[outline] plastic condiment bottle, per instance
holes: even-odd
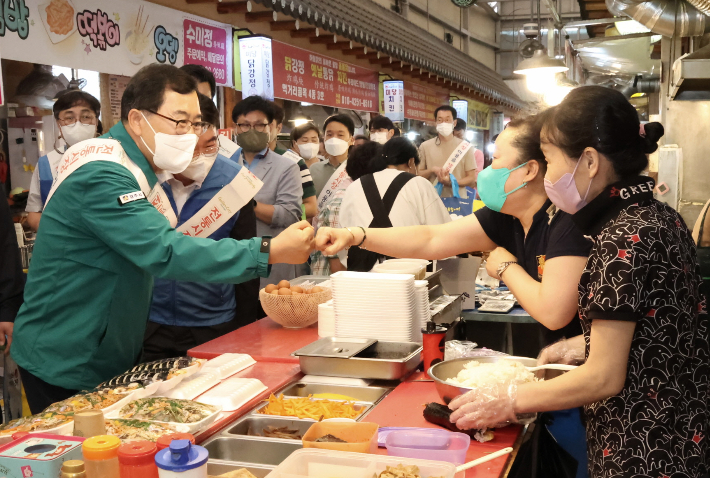
[[[186,433],[172,433],[161,436],[157,441],[157,445],[158,451],[168,448],[170,444],[173,440],[189,440],[193,446],[196,442],[195,438],[192,434]]]
[[[86,473],[87,478],[120,478],[119,469],[118,452],[121,442],[119,438],[115,436],[100,435],[85,440],[82,445],[82,451],[85,463]]]
[[[118,454],[120,473],[120,478],[159,478],[158,469],[155,460],[155,456],[158,451],[156,444],[148,441],[137,441],[123,444],[118,448]]]
[[[87,478],[84,461],[79,460],[68,460],[63,463],[60,474],[60,478]]]
[[[207,478],[207,469],[208,451],[203,447],[191,444],[189,440],[175,440],[170,443],[169,448],[161,451],[156,455],[155,460],[158,468],[159,468],[159,478]]]

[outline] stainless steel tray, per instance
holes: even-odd
[[[257,413],[259,410],[266,406],[267,401],[264,401],[251,411],[248,416],[257,417],[261,417],[280,418],[284,419],[301,421],[305,422],[312,423],[316,422],[316,420],[310,419],[301,419],[291,416],[266,415]],[[353,405],[356,410],[362,410],[361,414],[354,420],[360,421],[367,415],[374,405],[368,402],[353,402]]]
[[[414,371],[421,361],[422,345],[411,342],[387,342],[379,341],[349,358],[299,356],[301,370],[304,374],[369,379],[392,380],[401,380]]]
[[[260,433],[269,426],[278,428],[282,427],[286,427],[297,430],[303,436],[314,423],[311,421],[294,418],[280,418],[263,415],[247,415],[221,434],[225,436],[245,436],[254,439],[270,441],[284,441],[290,443],[300,443],[300,440],[284,439],[250,435],[250,431]]]
[[[343,338],[327,337],[318,340],[296,351],[291,355],[298,356],[344,358],[349,358],[364,350],[377,342],[377,340],[371,339]]]
[[[244,465],[235,463],[209,459],[207,465],[207,471],[208,475],[213,476],[219,475],[245,468],[258,478],[265,478],[275,467],[271,467],[249,464]]]
[[[367,402],[376,404],[393,389],[389,388],[353,386],[318,383],[295,382],[279,392],[286,396],[305,397],[311,395],[328,393],[341,395],[353,398],[356,402]]]
[[[287,458],[292,452],[302,448],[302,441],[268,440],[231,436],[218,435],[209,440],[203,445],[209,452],[210,459],[220,462],[225,462],[275,467]]]

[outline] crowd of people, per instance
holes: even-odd
[[[466,126],[448,104],[435,111],[436,136],[415,147],[385,115],[372,118],[368,135],[358,135],[351,115],[337,112],[320,125],[311,122],[292,128],[287,149],[277,143],[284,124],[284,109],[256,95],[241,99],[231,112],[238,149],[229,158],[220,154],[219,113],[214,103],[215,83],[203,67],[149,65],[133,76],[121,100],[121,120],[102,136],[99,101],[80,90],[65,94],[53,105],[61,145],[39,160],[28,200],[29,223],[38,233],[23,301],[13,328],[11,307],[19,308],[17,285],[1,310],[0,327],[18,364],[33,413],[130,368],[136,361],[183,355],[189,349],[260,318],[259,287],[307,274],[326,275],[343,270],[368,271],[383,257],[442,259],[473,251],[488,252],[487,272],[506,283],[524,309],[541,324],[543,362],[579,363],[580,367],[552,381],[479,388],[452,401],[453,419],[461,429],[480,429],[519,420],[528,413],[584,407],[590,475],[598,478],[623,472],[641,476],[706,476],[708,464],[710,356],[707,313],[695,240],[677,212],[653,198],[653,180],[642,174],[664,131],[659,123],[640,124],[635,108],[618,92],[593,85],[577,88],[559,105],[537,115],[511,121],[497,139],[491,167],[483,168],[483,154],[463,138]],[[214,213],[217,194],[246,175],[260,179],[262,187],[243,204]],[[467,198],[473,186],[486,206],[463,219],[452,221],[441,197]]]

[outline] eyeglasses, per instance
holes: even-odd
[[[84,114],[80,116],[79,121],[84,125],[91,125],[96,124],[96,119],[97,119],[96,115],[90,114]],[[74,125],[77,121],[77,119],[73,117],[60,120],[59,121],[62,126],[70,126]]]
[[[219,139],[217,138],[214,145],[201,149],[195,148],[195,151],[193,153],[193,158],[197,158],[201,154],[205,154],[203,155],[210,156],[216,154],[219,150],[220,146]]]
[[[212,124],[207,122],[199,122],[197,123],[193,123],[192,126],[194,130],[194,133],[198,136],[200,136],[205,133],[209,130],[214,128],[216,127]]]
[[[192,129],[198,127],[196,126],[203,123],[201,122],[196,122],[194,123],[188,120],[177,120],[167,116],[161,114],[151,110],[146,110],[153,114],[175,123],[177,135],[186,134]],[[200,134],[198,133],[195,131],[196,134]]]
[[[238,123],[237,125],[238,131],[244,133],[249,131],[253,128],[258,132],[264,132],[269,125],[268,123],[258,123],[254,124],[244,123]]]

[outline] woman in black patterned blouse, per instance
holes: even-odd
[[[700,292],[701,280],[694,241],[678,212],[653,198],[654,180],[640,174],[648,167],[647,155],[655,151],[664,128],[656,122],[641,126],[635,109],[620,93],[603,87],[587,86],[574,89],[560,105],[549,112],[541,139],[548,166],[545,185],[551,200],[561,209],[574,215],[573,219],[594,244],[580,283],[579,309],[584,335],[553,347],[546,356],[564,356],[559,349],[583,349],[587,363],[568,373],[550,381],[475,390],[451,402],[452,418],[460,428],[481,428],[508,421],[515,422],[517,415],[585,405],[590,477],[613,477],[707,477],[710,462],[708,442],[710,431],[710,352],[706,303]]]

